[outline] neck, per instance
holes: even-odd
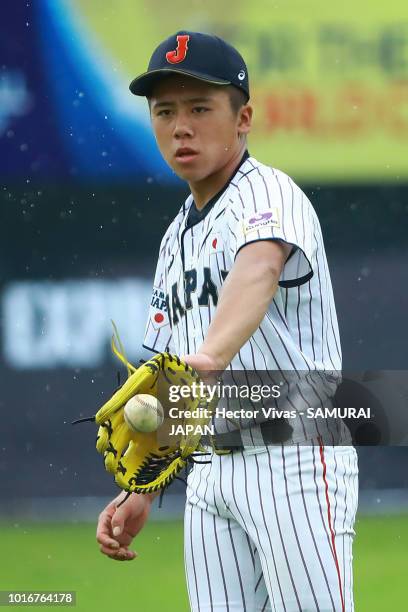
[[[225,165],[213,174],[198,182],[192,183],[188,183],[196,206],[198,210],[202,210],[211,199],[215,195],[219,192],[230,178],[242,158],[247,145],[244,142],[237,151]]]

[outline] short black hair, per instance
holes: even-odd
[[[245,92],[234,85],[227,85],[226,89],[228,93],[231,106],[233,113],[237,114],[241,107],[245,105],[248,101],[248,96]]]

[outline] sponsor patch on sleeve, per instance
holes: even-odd
[[[165,295],[164,291],[160,288],[156,287],[153,287],[153,290],[150,307],[150,316],[153,327],[157,330],[169,324],[169,320]]]
[[[244,233],[245,235],[252,231],[256,231],[261,229],[265,227],[275,227],[279,228],[280,226],[279,210],[276,206],[263,212],[255,213],[250,217],[245,218],[243,222]]]

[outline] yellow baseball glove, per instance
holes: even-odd
[[[170,484],[177,475],[197,453],[202,454],[205,450],[199,445],[203,430],[210,420],[216,405],[210,403],[203,394],[192,394],[186,399],[181,398],[175,403],[169,400],[170,387],[189,386],[192,390],[194,384],[196,392],[199,387],[200,379],[196,371],[176,356],[168,353],[160,353],[136,368],[126,360],[119,340],[122,352],[117,349],[114,338],[112,338],[112,349],[117,356],[128,367],[128,379],[99,410],[94,417],[77,421],[94,420],[99,426],[96,444],[97,451],[103,455],[106,470],[114,475],[117,485],[129,493],[150,493],[163,489]],[[150,433],[135,432],[130,429],[124,419],[124,407],[129,399],[138,394],[148,394],[157,397],[164,408],[165,420],[158,430]],[[180,416],[178,423],[184,431],[177,436],[169,436],[170,422],[168,411],[170,407],[178,409]],[[185,419],[184,412],[188,413]]]

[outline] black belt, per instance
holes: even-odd
[[[277,444],[285,442],[292,438],[293,429],[285,419],[275,419],[272,421],[266,421],[256,425],[262,436],[262,440],[265,445],[270,444]],[[241,432],[246,430],[237,429],[230,432],[214,435],[212,439],[216,449],[228,451],[241,450],[248,446],[243,444]],[[209,444],[208,436],[205,436],[202,441]]]

